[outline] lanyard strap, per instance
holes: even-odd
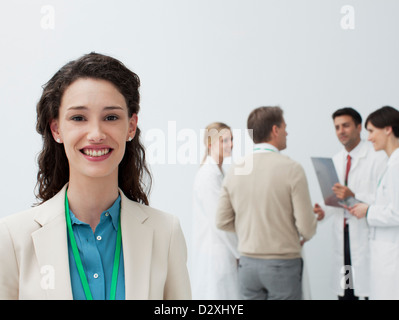
[[[253,151],[263,150],[267,151],[276,152],[275,150],[268,148],[254,148]]]
[[[382,180],[383,179],[388,168],[387,165],[384,171],[381,175],[378,182],[377,189],[379,188]]]
[[[72,226],[68,201],[66,191],[65,198],[65,208],[67,228],[69,237],[71,244],[73,254],[85,295],[87,300],[93,300],[91,292],[84,269],[78,249]],[[121,217],[121,214],[119,214],[119,221],[117,235],[117,240],[116,244],[114,260],[110,293],[110,300],[115,300],[116,296],[116,290],[119,267],[121,248],[121,225],[120,221]]]

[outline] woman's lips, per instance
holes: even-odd
[[[91,149],[82,149],[82,152],[86,155],[93,157],[97,157],[102,156],[109,153],[110,151],[110,149],[106,148],[102,149],[97,149],[99,150]]]
[[[101,147],[95,146],[97,147],[85,147],[81,149],[80,150],[80,151],[86,159],[90,160],[91,161],[101,161],[107,159],[110,155],[112,153],[113,149],[108,147]]]

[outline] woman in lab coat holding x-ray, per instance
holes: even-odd
[[[191,252],[192,262],[191,275],[193,299],[210,300],[223,300],[240,299],[237,272],[239,254],[237,250],[237,237],[235,233],[222,231],[216,228],[215,217],[224,174],[222,169],[223,159],[231,156],[232,144],[232,136],[230,128],[224,123],[215,122],[207,126],[204,136],[206,151],[205,156],[195,178],[193,193],[193,244]]]
[[[364,203],[359,203],[350,208],[350,212],[358,218],[366,217],[371,230],[370,239],[370,299],[399,299],[399,181],[399,111],[389,106],[385,106],[370,114],[366,121],[366,127],[369,132],[369,139],[373,144],[376,151],[380,150],[384,150],[387,154],[389,158],[386,170],[381,177],[377,188],[375,202],[371,205]]]

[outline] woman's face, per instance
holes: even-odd
[[[96,178],[100,177],[113,176],[117,179],[118,173],[118,167],[125,153],[126,141],[134,137],[137,126],[137,117],[135,113],[130,119],[124,96],[120,93],[112,83],[104,80],[86,78],[76,80],[67,88],[62,96],[58,119],[51,121],[51,129],[55,140],[59,139],[64,146],[70,169],[70,176],[83,176]]]
[[[222,129],[219,133],[218,137],[220,138],[214,140],[216,141],[212,141],[211,152],[213,154],[215,154],[222,158],[230,157],[232,152],[233,144],[233,138],[230,130],[228,129]]]
[[[375,127],[370,121],[367,124],[367,129],[369,133],[368,140],[372,142],[375,150],[377,151],[382,150],[384,150],[387,144],[388,137],[387,132],[387,128],[379,128]]]

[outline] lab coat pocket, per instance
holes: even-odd
[[[371,271],[371,292],[370,299],[399,299],[399,245],[393,242],[377,240],[371,240],[370,245]]]

